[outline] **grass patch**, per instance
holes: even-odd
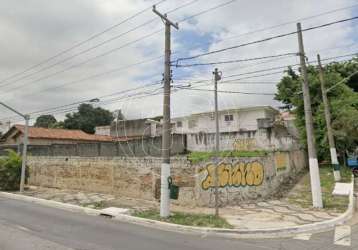
[[[267,155],[267,151],[259,150],[255,151],[223,151],[219,152],[219,157],[223,158],[228,157],[260,157],[265,156]],[[194,164],[202,161],[206,161],[210,160],[217,155],[216,154],[215,152],[191,152],[188,156],[188,160],[190,160]]]
[[[322,189],[323,204],[324,208],[330,210],[334,210],[338,212],[344,212],[347,208],[349,201],[349,197],[337,196],[333,196],[332,194],[335,184],[333,172],[333,168],[329,165],[321,165],[319,170],[320,172],[321,189]],[[312,206],[312,201],[310,183],[310,177],[308,173],[303,178],[298,185],[300,187],[293,191],[288,198],[289,202],[299,205],[303,207],[308,207]],[[347,167],[341,167],[341,182],[350,183],[351,181],[351,169]]]
[[[220,217],[215,217],[214,215],[198,214],[193,214],[178,212],[173,212],[171,216],[165,219],[161,219],[159,212],[156,210],[147,210],[145,211],[138,211],[134,212],[133,216],[149,219],[162,221],[177,224],[191,226],[218,228],[233,228],[233,226],[229,224],[226,220]]]

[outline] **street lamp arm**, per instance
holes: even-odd
[[[0,106],[1,105],[17,114],[25,119],[28,119],[29,117],[29,116],[22,113],[18,111],[13,108],[2,102],[0,102]]]

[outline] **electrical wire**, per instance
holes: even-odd
[[[215,6],[208,9],[202,11],[190,16],[183,19],[178,22],[179,23],[187,21],[194,18],[215,10],[219,8],[221,8],[230,4],[238,0],[231,0],[226,2],[225,2],[221,4],[219,4]]]
[[[68,61],[81,55],[85,54],[106,44],[124,36],[132,32],[142,28],[158,20],[157,18],[153,18],[148,21],[142,23],[118,35],[112,37],[104,41],[86,49],[72,55],[54,63],[31,73],[23,76],[13,81],[1,84],[0,83],[0,87],[6,86],[20,81],[28,78],[42,72],[50,69],[56,66]],[[188,3],[186,3],[175,8],[167,12],[167,13],[171,13],[181,9],[190,5],[200,0],[193,0]],[[118,49],[113,50],[110,50],[111,52],[112,53]],[[94,58],[98,59],[96,58],[102,57],[102,55],[98,56],[100,57],[94,57]],[[104,56],[108,54],[104,52],[103,57]],[[123,46],[119,47],[121,49],[122,47]],[[159,29],[162,30],[164,29]]]
[[[349,9],[354,8],[358,6],[358,4],[353,4],[355,5],[352,5],[324,12],[314,15],[301,18],[276,25],[271,26],[262,28],[256,30],[243,33],[236,35],[231,36],[221,40],[219,41],[234,39],[242,36],[249,35],[265,31],[281,27],[286,26],[292,24],[296,24],[297,22],[301,22],[307,20],[319,17],[330,14],[335,13],[340,11]]]
[[[203,63],[185,64],[186,65],[175,64],[175,67],[188,67],[203,66],[214,65],[225,64],[238,63],[252,61],[261,60],[270,58],[274,58],[290,56],[295,56],[299,54],[297,53],[283,53],[285,54],[280,54],[276,55],[266,56],[250,58],[233,60],[222,61],[214,62]]]
[[[18,90],[28,86],[29,85],[52,77],[83,65],[89,62],[94,60],[112,53],[118,50],[131,45],[145,39],[154,35],[162,31],[164,29],[162,28],[160,29],[155,31],[151,33],[141,37],[140,38],[113,49],[101,54],[94,57],[88,59],[80,63],[72,65],[64,69],[45,76],[34,80],[30,82],[21,85],[14,88],[12,88],[5,92],[5,94],[9,93],[9,92]],[[195,14],[185,18],[179,22],[183,22],[193,18],[204,14],[229,4],[237,0],[231,0],[231,1],[221,4],[218,5],[201,12]],[[172,10],[168,12],[172,12],[184,6],[184,7],[188,6],[189,3],[191,4],[197,1],[198,0],[195,0],[178,7],[173,10]]]
[[[353,77],[353,76],[358,74],[358,70],[354,72],[340,81],[335,84],[326,90],[326,93],[330,91],[339,85],[346,82],[347,81],[352,77]]]
[[[113,97],[111,96],[119,95],[133,91],[149,87],[157,85],[161,83],[162,82],[156,81],[158,82],[146,84],[145,85],[133,88],[131,88],[117,92],[100,96],[94,97],[95,98],[86,99],[79,101],[63,105],[36,111],[30,112],[27,114],[32,115],[39,113],[47,112],[63,108],[68,108],[68,107],[80,104],[89,102],[94,99],[100,99],[108,97]],[[11,116],[13,117],[1,118],[1,120],[3,120],[10,119],[18,116]]]
[[[281,66],[266,68],[258,70],[248,72],[232,74],[227,76],[225,75],[221,78],[225,79],[240,76],[248,75],[276,70],[281,69],[286,69],[289,67],[293,67],[301,65],[298,63],[296,64],[290,64]],[[343,58],[348,57],[357,56],[358,52],[354,52],[356,53],[353,53],[337,56],[322,59],[322,61],[326,61]],[[212,81],[212,79],[202,79],[198,80],[194,79],[186,79],[187,81],[196,82],[205,82]],[[225,81],[223,82],[239,81],[237,80],[248,79],[250,78],[238,78],[240,79],[234,79]],[[308,64],[317,62],[317,60],[312,60],[307,62]],[[283,73],[282,71],[277,71],[271,74],[276,74]],[[266,76],[269,74],[266,74],[262,75],[254,76],[254,78],[260,76]],[[184,80],[182,79],[174,79],[177,80]]]
[[[43,89],[40,90],[35,92],[23,95],[21,96],[23,97],[27,97],[36,95],[43,92],[47,92],[51,90],[57,89],[76,84],[93,79],[111,74],[119,72],[132,67],[152,62],[157,61],[163,57],[164,56],[158,56],[160,57],[155,57],[135,63],[121,67],[116,68],[97,74],[92,75],[87,77],[76,80],[75,80],[51,87]]]
[[[1,80],[0,79],[0,83],[2,83],[17,76],[27,72],[52,60],[64,54],[65,54],[74,49],[81,46],[86,43],[108,32],[125,23],[131,20],[147,11],[152,9],[152,4],[151,6],[144,9],[140,11],[125,19],[120,22],[113,25],[100,32],[95,34],[84,40],[52,56],[20,72],[14,74],[8,77]],[[155,3],[155,5],[159,5],[167,1],[168,0],[162,0]]]
[[[242,47],[269,41],[276,39],[285,37],[297,34],[297,31],[292,31],[294,32],[290,32],[273,36],[258,40],[245,43],[220,49],[198,54],[193,56],[181,58],[176,59],[178,65],[180,61],[190,60],[198,58],[205,56],[223,52],[226,51],[236,49]],[[358,19],[358,16],[355,16],[355,17],[343,19],[332,22],[327,23],[320,25],[307,28],[300,30],[303,32],[312,30],[322,28],[341,23]]]
[[[263,93],[249,92],[233,91],[218,90],[217,92],[220,93],[226,93],[237,94],[254,95],[268,95],[272,96],[276,94],[274,93]],[[179,87],[177,88],[188,90],[202,91],[215,92],[215,90],[205,89],[189,88],[183,87]]]

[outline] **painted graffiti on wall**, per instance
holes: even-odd
[[[246,138],[242,139],[236,139],[233,144],[234,151],[235,150],[239,150],[237,151],[244,150],[251,150],[256,148],[256,139],[252,138]]]
[[[254,186],[259,186],[262,184],[264,177],[264,166],[259,162],[256,161],[247,163],[241,162],[237,162],[236,164],[226,163],[220,163],[218,166],[219,188],[227,187],[231,187]],[[203,169],[200,171],[205,171],[206,176],[201,185],[202,189],[207,190],[215,187],[215,172],[216,164],[210,163]]]

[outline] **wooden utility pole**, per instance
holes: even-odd
[[[218,93],[217,82],[222,79],[221,78],[221,71],[220,73],[216,67],[214,73],[213,71],[214,77],[214,85],[215,89],[214,93],[215,103],[215,140],[215,178],[214,182],[215,188],[215,192],[214,190],[215,196],[215,216],[219,216],[219,191],[218,193],[219,183],[218,169],[219,161],[219,147],[220,143],[219,142],[220,138],[219,129],[219,125],[218,104]]]
[[[304,103],[305,122],[306,128],[307,141],[309,162],[309,166],[311,186],[312,199],[313,203],[313,207],[319,208],[323,208],[319,171],[317,156],[315,145],[314,133],[313,126],[313,122],[310,97],[308,81],[307,71],[305,59],[305,55],[302,35],[301,24],[297,22],[297,27],[299,50],[301,68],[301,72],[303,79],[302,84],[302,88]]]
[[[330,151],[331,161],[334,171],[334,177],[336,182],[341,180],[340,169],[340,167],[338,161],[337,155],[334,138],[331,125],[331,117],[328,98],[327,97],[327,92],[325,86],[325,81],[323,69],[321,62],[320,56],[319,54],[317,55],[318,65],[319,76],[321,87],[322,96],[324,107],[326,124],[327,130],[327,134],[329,143]]]
[[[162,14],[156,10],[155,4],[153,7],[153,12],[159,16],[163,21],[165,25],[165,51],[164,74],[164,90],[163,113],[163,118],[162,141],[162,154],[161,177],[161,187],[160,210],[160,216],[163,218],[169,217],[170,213],[170,196],[168,180],[170,176],[170,152],[171,136],[170,99],[170,95],[171,69],[170,71],[171,63],[171,25],[178,30],[178,24],[172,22],[168,19],[166,14]]]

